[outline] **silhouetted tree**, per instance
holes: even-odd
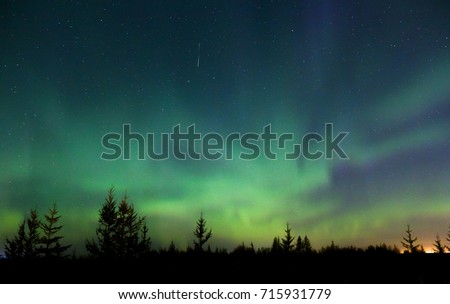
[[[194,236],[197,238],[193,240],[194,244],[194,249],[197,251],[202,252],[203,250],[203,245],[211,238],[212,234],[212,229],[209,229],[209,232],[206,226],[206,221],[203,217],[203,213],[202,212],[199,219],[198,219],[196,228],[194,232]]]
[[[26,245],[25,258],[33,258],[37,257],[39,253],[37,247],[40,241],[39,230],[40,226],[40,222],[38,218],[37,212],[35,210],[31,210],[30,215],[30,216],[27,220],[28,231],[28,235]]]
[[[447,233],[447,237],[446,239],[449,243],[450,241],[450,225]],[[447,246],[447,249],[450,250],[450,246]]]
[[[215,255],[218,256],[227,256],[228,254],[228,250],[225,248],[217,248],[217,246],[214,252]]]
[[[40,241],[39,232],[40,222],[38,219],[37,212],[31,209],[30,216],[19,225],[18,231],[12,240],[6,239],[5,249],[5,253],[7,258],[16,259],[24,258],[25,259],[32,259],[37,258],[39,254],[38,247]]]
[[[122,258],[133,258],[145,256],[150,254],[151,241],[148,235],[148,228],[145,222],[145,218],[138,216],[137,212],[132,205],[128,203],[128,197],[125,195],[118,207],[117,216],[114,233],[115,233],[115,244],[117,257]]]
[[[64,237],[57,235],[63,226],[57,224],[61,216],[58,216],[58,211],[55,204],[53,208],[49,209],[49,213],[45,215],[45,222],[41,222],[41,227],[43,234],[41,241],[42,245],[38,248],[40,252],[44,258],[60,258],[65,257],[64,252],[72,245],[62,246],[59,241]]]
[[[256,254],[259,255],[269,255],[271,252],[271,248],[269,247],[260,247],[256,250]]]
[[[141,233],[141,237],[138,243],[138,251],[136,252],[136,256],[142,258],[150,255],[152,251],[151,247],[152,241],[151,243],[151,238],[148,233],[149,230],[144,217],[144,222],[142,225]]]
[[[111,258],[138,258],[150,254],[151,250],[151,240],[148,234],[148,228],[145,222],[145,218],[138,216],[137,212],[132,205],[128,203],[128,197],[125,195],[118,207],[114,197],[114,188],[111,187],[103,205],[99,212],[99,226],[96,231],[98,241],[86,241],[86,248],[89,254],[94,257]]]
[[[25,247],[27,236],[26,237],[25,226],[26,220],[24,220],[19,226],[17,234],[16,234],[12,240],[11,240],[7,238],[6,240],[5,249],[5,253],[6,257],[11,259],[24,258],[25,254]]]
[[[386,247],[389,249],[398,254],[400,253],[400,249],[397,247],[398,246],[394,244],[391,248],[391,246]]]
[[[303,241],[303,251],[305,254],[309,254],[313,252],[313,250],[310,242],[308,237],[307,236],[306,234]]]
[[[96,257],[111,258],[115,258],[115,246],[114,242],[116,225],[117,215],[117,211],[116,202],[114,196],[114,187],[111,187],[108,192],[108,194],[102,207],[99,211],[99,226],[96,231],[96,233],[98,240],[98,244],[93,240],[89,241],[88,239],[86,242],[86,249],[90,255]]]
[[[369,245],[365,251],[368,253],[383,254],[396,254],[400,253],[399,249],[394,245],[394,246],[387,245],[384,243],[382,243],[375,246],[371,245]]]
[[[282,247],[281,244],[280,239],[277,235],[277,237],[274,237],[271,248],[271,252],[272,254],[276,254],[282,251]]]
[[[174,240],[172,240],[168,248],[167,253],[171,254],[173,255],[178,253],[178,251],[173,241]]]
[[[334,243],[334,241],[332,240],[330,245],[326,246],[327,247],[322,247],[320,251],[322,253],[335,253],[339,251],[340,249],[340,247]]]
[[[287,223],[285,231],[285,235],[283,239],[282,237],[281,243],[282,251],[286,253],[293,252],[294,248],[294,246],[293,242],[295,238],[291,235],[291,228],[290,228],[288,223]]]
[[[434,246],[433,251],[436,253],[442,254],[445,253],[445,245],[442,245],[441,240],[438,234],[437,233],[435,241],[433,245]]]
[[[304,239],[302,241],[301,236],[298,236],[295,248],[295,252],[303,254],[309,254],[313,252],[313,250],[311,246],[311,244],[308,237],[305,235]]]
[[[300,253],[304,252],[303,251],[303,242],[300,235],[297,238],[295,246],[295,252]]]
[[[243,243],[239,245],[232,251],[232,253],[231,254],[239,256],[251,256],[255,254],[256,253],[254,247],[253,243],[251,243],[249,247]]]
[[[403,237],[403,241],[401,242],[406,252],[413,253],[421,252],[420,251],[420,245],[416,245],[415,242],[417,241],[417,237],[413,238],[412,235],[412,230],[410,229],[410,225],[407,225],[406,236],[407,237]]]

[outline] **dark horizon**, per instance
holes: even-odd
[[[432,248],[425,249],[421,240],[417,238],[415,229],[408,224],[405,229],[399,246],[381,241],[364,247],[348,244],[343,246],[331,240],[329,244],[319,247],[313,246],[316,240],[312,240],[305,234],[295,234],[294,228],[287,222],[281,235],[266,236],[268,240],[272,238],[271,243],[257,246],[252,242],[247,243],[243,241],[231,247],[219,246],[212,246],[216,229],[210,226],[202,211],[191,229],[191,238],[184,247],[177,244],[172,240],[166,245],[152,242],[154,238],[147,219],[138,212],[129,200],[129,195],[121,197],[117,196],[115,188],[111,187],[108,191],[104,201],[97,215],[97,224],[91,235],[85,236],[83,245],[68,243],[64,233],[66,229],[63,223],[63,216],[55,203],[45,214],[40,214],[32,209],[29,213],[18,225],[18,230],[13,234],[8,236],[4,245],[9,247],[9,257],[5,251],[0,251],[0,258],[17,259],[24,259],[22,249],[16,253],[19,257],[10,256],[15,252],[13,245],[17,237],[22,242],[26,242],[29,234],[36,234],[37,238],[33,246],[42,249],[46,238],[55,244],[47,246],[60,248],[62,254],[59,258],[89,258],[96,257],[92,250],[92,245],[98,246],[104,236],[98,233],[105,227],[105,221],[109,220],[103,216],[108,213],[108,201],[112,204],[111,210],[117,217],[111,225],[115,226],[121,210],[129,210],[129,215],[137,225],[136,238],[141,239],[142,227],[146,227],[144,242],[148,237],[148,253],[157,254],[183,254],[196,251],[213,253],[222,255],[235,254],[260,254],[264,255],[271,254],[323,254],[341,252],[346,253],[387,254],[416,254],[433,253],[437,254],[450,253],[450,226],[445,234],[435,236]],[[202,246],[197,249],[198,241],[205,236]],[[37,251],[37,258],[43,258],[42,252]],[[24,230],[24,237],[20,235],[20,225]],[[34,231],[30,223],[36,219]],[[119,250],[124,247],[132,245],[119,245]],[[108,258],[121,258],[119,253],[116,257],[112,256]],[[131,209],[121,209],[122,203],[125,207]],[[6,251],[6,246],[1,249]],[[52,226],[57,228],[53,231]]]
[[[173,241],[165,250],[152,248],[151,235],[145,220],[125,197],[118,199],[111,187],[99,212],[95,238],[85,240],[87,255],[83,256],[70,255],[68,251],[72,246],[64,242],[60,213],[55,204],[42,219],[32,209],[29,216],[20,226],[15,236],[7,239],[5,249],[7,257],[0,259],[1,283],[42,283],[46,284],[65,283],[122,283],[236,283],[328,283],[449,283],[445,272],[437,271],[450,262],[449,247],[442,242],[450,241],[450,227],[445,240],[437,238],[435,242],[435,254],[426,254],[409,224],[402,239],[403,253],[397,248],[381,244],[362,249],[351,246],[341,247],[333,242],[320,250],[315,250],[307,236],[295,236],[287,223],[283,236],[274,238],[271,247],[255,248],[253,244],[247,245],[242,243],[231,251],[221,248],[212,249],[209,245],[215,234],[202,213],[197,220],[193,235],[192,245],[184,250],[177,248]],[[400,267],[403,276],[391,275]]]

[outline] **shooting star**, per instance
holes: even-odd
[[[197,64],[197,68],[199,68],[200,62],[200,41],[198,44],[198,53]]]

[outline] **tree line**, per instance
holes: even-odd
[[[40,257],[50,259],[66,257],[65,253],[72,245],[61,246],[60,240],[63,238],[59,233],[63,226],[58,224],[60,218],[55,204],[53,206],[44,217],[44,221],[39,220],[36,210],[31,210],[29,217],[27,218],[19,225],[17,233],[12,239],[6,239],[5,252],[7,258],[16,259],[24,258],[25,259],[32,259]]]
[[[212,229],[206,227],[206,221],[201,212],[194,231],[193,247],[188,246],[185,252],[178,250],[172,241],[167,249],[154,250],[145,217],[141,217],[129,201],[126,194],[118,203],[115,198],[115,190],[112,186],[108,191],[103,204],[99,211],[98,224],[94,238],[86,240],[85,247],[90,258],[107,259],[130,259],[145,258],[154,254],[207,253],[240,255],[259,254],[283,255],[290,254],[303,254],[303,255],[352,252],[375,253],[401,253],[395,245],[391,247],[383,243],[375,246],[371,245],[364,249],[353,247],[338,247],[332,240],[331,245],[323,247],[318,251],[313,248],[307,235],[294,237],[291,228],[288,223],[282,237],[274,237],[271,247],[263,247],[255,249],[252,242],[249,247],[243,243],[239,245],[230,253],[225,249],[216,249],[212,251],[208,243],[213,235]],[[61,259],[69,257],[67,251],[72,245],[61,245],[63,237],[61,233],[63,226],[59,224],[61,217],[55,204],[44,216],[43,220],[39,219],[36,210],[31,210],[28,217],[20,224],[16,233],[12,239],[6,238],[5,253],[7,259]],[[408,224],[401,243],[404,249],[402,253],[417,254],[425,252],[423,246],[419,244]],[[443,244],[438,234],[433,245],[433,252],[440,254],[450,251],[450,246]],[[450,243],[450,226],[445,239]]]

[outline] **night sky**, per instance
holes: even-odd
[[[61,1],[0,1],[0,254],[6,237],[11,237],[31,208],[36,208],[42,216],[55,202],[60,209],[65,243],[73,243],[78,253],[84,253],[84,240],[95,235],[98,211],[110,186],[114,184],[118,198],[126,192],[139,213],[146,216],[154,246],[167,246],[172,239],[180,249],[192,243],[195,222],[202,211],[214,234],[210,245],[231,249],[241,243],[269,246],[274,236],[281,235],[288,221],[295,235],[308,235],[315,249],[328,244],[364,246],[385,242],[399,247],[406,225],[410,224],[420,243],[429,249],[437,233],[445,238],[450,220],[450,122],[450,1]],[[200,133],[262,132],[264,126],[271,124],[273,132],[294,132],[297,139],[309,132],[323,133],[325,123],[333,123],[336,132],[350,132],[341,144],[350,159],[291,160],[259,158],[255,160],[137,160],[135,148],[131,160],[106,161],[101,159],[101,137],[109,132],[121,133],[125,123],[131,124],[133,132],[152,133],[170,132],[178,123],[183,131],[192,123]]]

